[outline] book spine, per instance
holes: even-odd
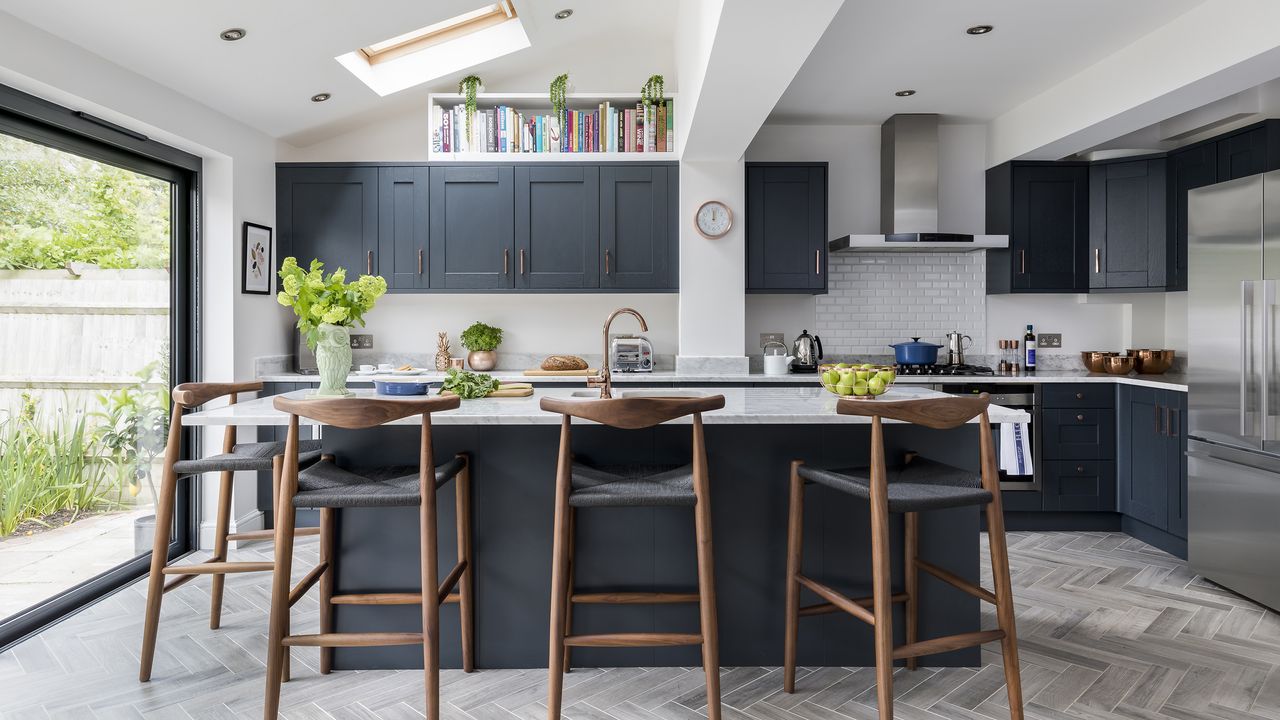
[[[636,131],[635,136],[636,152],[644,152],[644,104],[638,103],[636,107]]]
[[[666,123],[666,133],[665,135],[666,145],[669,152],[675,152],[674,125],[673,101],[667,100],[665,105]]]
[[[507,118],[505,108],[500,106],[494,110],[497,121],[497,129],[496,142],[495,146],[498,152],[506,152],[508,139],[507,136]]]
[[[655,133],[656,135],[655,146],[656,152],[664,152],[667,150],[666,143],[666,111],[665,104],[658,104],[656,112],[657,116]]]

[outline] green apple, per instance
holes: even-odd
[[[835,386],[835,389],[838,395],[845,396],[852,394],[854,391],[853,385],[840,384]]]
[[[865,370],[869,370],[874,368],[875,366],[869,363],[866,363],[861,365],[861,369]]]
[[[881,369],[876,376],[877,377],[886,384],[892,384],[896,379],[896,374],[893,370],[887,369]]]
[[[857,396],[864,396],[868,394],[869,390],[869,385],[867,381],[859,379],[853,384],[851,389],[853,394]]]
[[[840,369],[849,368],[849,364],[841,362],[836,364],[835,367]]]
[[[860,369],[853,372],[858,380],[864,381],[869,380],[872,374],[869,370]]]
[[[874,397],[882,394],[886,391],[886,384],[879,376],[872,378],[867,382],[867,388]]]
[[[840,379],[840,375],[836,370],[832,369],[823,373],[822,378],[823,383],[827,385],[834,385],[838,383]]]

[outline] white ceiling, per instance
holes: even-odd
[[[370,119],[423,103],[428,92],[454,91],[463,72],[382,99],[337,63],[335,56],[476,8],[491,0],[226,0],[181,3],[170,0],[128,0],[113,2],[85,2],[81,0],[4,0],[4,11],[260,130],[296,145],[307,145],[352,128]],[[533,46],[469,69],[482,77],[489,91],[540,91],[556,75],[567,71],[578,90],[636,93],[650,73],[666,74],[670,91],[675,89],[673,39],[677,0],[618,2],[593,0],[513,0]],[[238,42],[222,42],[218,32],[229,27],[245,27],[248,37]],[[553,13],[568,6],[576,11],[568,20],[556,21]],[[328,103],[312,103],[309,98],[320,91],[333,93]]]
[[[880,123],[896,112],[941,113],[951,122],[988,121],[1093,64],[1204,1],[1200,0],[991,0],[895,0],[888,2],[847,1],[775,108],[770,123]],[[965,28],[980,24],[995,25],[994,32],[980,36],[966,35]],[[895,90],[914,89],[918,94],[908,98],[894,97]]]

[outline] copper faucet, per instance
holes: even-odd
[[[612,322],[621,314],[629,314],[635,317],[639,322],[641,331],[647,332],[648,328],[645,320],[639,312],[631,308],[619,308],[609,315],[603,326],[603,350],[601,367],[597,375],[587,379],[587,387],[600,387],[600,395],[602,399],[612,398],[612,389],[609,350],[609,333]]]

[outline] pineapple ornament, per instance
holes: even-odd
[[[440,372],[447,371],[450,367],[451,362],[450,343],[446,332],[438,332],[438,349],[435,356],[435,369]]]

